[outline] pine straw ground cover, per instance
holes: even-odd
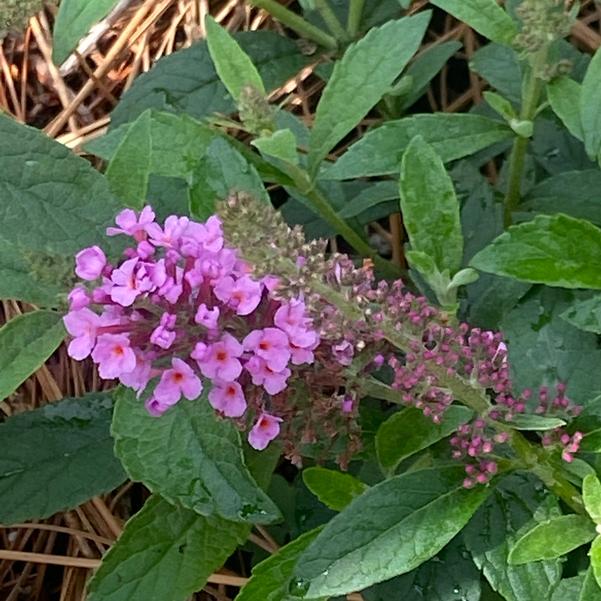
[[[157,60],[204,37],[204,16],[210,14],[230,31],[270,29],[295,37],[266,13],[249,6],[244,0],[138,0],[121,2],[119,11],[88,39],[61,69],[51,61],[51,34],[54,11],[51,7],[31,18],[24,32],[7,34],[0,44],[0,108],[27,124],[34,125],[75,151],[106,132],[112,109],[137,76],[149,70]],[[9,601],[83,600],[86,581],[104,553],[121,533],[124,521],[140,507],[148,495],[141,485],[124,484],[106,496],[98,497],[72,510],[35,523],[16,524],[0,529],[0,598]],[[421,51],[454,39],[462,46],[433,81],[420,104],[420,111],[460,112],[481,101],[486,84],[466,66],[482,40],[468,27],[437,11]],[[30,379],[0,404],[3,418],[61,399],[103,389],[92,365],[73,362],[63,346]],[[272,94],[272,99],[309,122],[324,82],[315,75],[312,64]],[[233,597],[248,577],[247,562],[241,554],[228,560],[227,566],[210,577],[208,585],[195,598],[224,601]],[[601,45],[601,8],[591,0],[583,2],[580,16],[571,33],[571,41],[582,51],[592,53]],[[403,266],[401,221],[399,215],[369,225],[374,241],[388,248],[395,262]],[[250,537],[251,547],[270,554],[279,547],[267,529],[258,526]],[[4,322],[29,309],[13,301],[1,302],[0,322]],[[498,176],[494,162],[487,165],[487,175],[493,182]],[[356,132],[358,136],[375,121],[367,118]],[[420,11],[428,2],[417,0],[411,10]],[[296,2],[282,2],[294,9]],[[349,135],[346,146],[357,138]],[[360,595],[349,595],[349,599],[361,599]]]

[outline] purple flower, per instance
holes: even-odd
[[[278,372],[282,371],[287,365],[291,357],[291,353],[289,345],[288,337],[281,329],[269,327],[261,330],[255,330],[246,336],[243,342],[245,350],[252,351],[266,362],[267,366],[273,371]]]
[[[87,307],[91,303],[91,299],[88,293],[82,286],[77,286],[68,294],[69,308],[70,311],[75,311]]]
[[[218,341],[209,345],[205,348],[197,346],[192,356],[196,359],[202,374],[206,377],[230,382],[236,379],[242,371],[242,366],[239,359],[243,352],[243,347],[232,335],[225,333],[222,338]]]
[[[136,366],[131,372],[120,374],[119,379],[123,385],[128,386],[137,391],[138,391],[138,397],[147,385],[151,378],[152,370],[152,363],[150,359],[143,356],[141,352],[134,351],[136,358]]]
[[[68,347],[68,355],[77,360],[82,360],[89,356],[95,346],[97,329],[101,323],[101,319],[97,314],[86,308],[83,308],[78,310],[69,312],[63,317],[63,321],[68,333],[73,337]]]
[[[164,371],[159,382],[156,387],[154,393],[154,397],[162,406],[170,406],[176,404],[180,399],[182,395],[189,400],[194,400],[199,396],[202,390],[202,384],[200,380],[189,365],[179,358],[172,358],[172,368]]]
[[[205,303],[201,303],[198,308],[194,319],[196,323],[202,325],[209,330],[213,330],[217,328],[218,321],[220,314],[219,307],[214,307],[209,309]]]
[[[290,369],[286,368],[277,372],[270,369],[264,360],[257,356],[252,356],[245,365],[245,368],[251,376],[253,384],[257,386],[262,385],[269,394],[274,395],[283,391],[287,386],[287,381],[291,374]]]
[[[257,450],[262,450],[266,448],[270,442],[278,436],[280,431],[280,424],[283,420],[280,418],[264,412],[260,415],[255,424],[248,434],[248,440],[250,445]]]
[[[200,256],[205,250],[214,253],[219,252],[223,247],[224,242],[221,222],[218,217],[212,215],[203,225],[202,223],[190,222],[182,236],[181,248],[182,252],[185,256],[196,257]]]
[[[155,223],[148,224],[145,229],[150,238],[150,242],[156,246],[171,248],[176,248],[183,234],[188,226],[190,220],[186,217],[179,217],[172,215],[165,220],[164,229]]]
[[[177,334],[173,331],[176,321],[176,315],[165,312],[162,316],[159,325],[152,332],[150,338],[150,342],[166,350],[170,348],[175,340]]]
[[[92,358],[95,363],[99,364],[99,374],[102,379],[112,379],[133,371],[136,367],[136,356],[130,345],[129,338],[124,334],[103,334],[98,336],[96,345],[92,353]]]
[[[220,300],[235,309],[237,315],[247,315],[253,312],[257,307],[261,300],[262,290],[261,284],[246,276],[241,277],[235,280],[230,275],[219,280],[214,289],[215,296]]]
[[[208,395],[208,399],[212,407],[227,417],[237,418],[243,415],[247,406],[245,397],[239,382],[224,382],[218,381],[213,383],[213,386]]]
[[[77,276],[84,280],[92,281],[97,279],[101,274],[107,262],[105,254],[99,246],[91,246],[80,251],[75,255],[76,263],[75,272]]]
[[[107,235],[112,236],[123,234],[133,236],[136,240],[140,241],[145,238],[145,230],[147,226],[154,222],[155,216],[154,212],[150,206],[145,206],[140,213],[139,218],[133,209],[125,209],[118,214],[115,220],[119,228],[109,227],[106,231]]]
[[[110,295],[112,300],[125,307],[131,306],[139,295],[154,288],[154,284],[138,259],[134,258],[124,262],[119,269],[115,269],[112,273],[111,278],[113,285],[110,291]],[[138,271],[139,266],[143,268]]]

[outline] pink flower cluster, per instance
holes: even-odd
[[[112,265],[101,248],[93,245],[76,254],[76,274],[91,285],[75,287],[69,296],[70,310],[64,318],[65,325],[72,338],[67,352],[78,361],[90,356],[97,365],[100,378],[117,380],[143,395],[150,383],[153,389],[144,404],[152,415],[159,416],[182,399],[196,400],[208,380],[211,384],[207,399],[215,410],[249,428],[248,439],[253,448],[263,449],[279,434],[281,418],[272,413],[272,397],[284,391],[294,369],[312,364],[320,339],[306,313],[302,299],[276,300],[272,292],[278,283],[275,277],[252,278],[248,267],[224,241],[220,219],[214,216],[202,224],[183,217],[169,216],[162,225],[156,222],[153,210],[147,206],[139,214],[127,208],[116,217],[117,227],[107,228],[108,236],[125,235],[134,241],[118,264]]]

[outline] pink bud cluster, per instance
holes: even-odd
[[[76,254],[76,274],[90,285],[79,285],[69,294],[70,309],[63,321],[72,339],[68,348],[69,355],[80,361],[91,355],[101,378],[118,380],[141,395],[152,385],[152,391],[145,401],[149,413],[159,417],[182,399],[196,400],[208,380],[211,384],[207,400],[219,414],[236,420],[241,427],[248,429],[248,441],[255,449],[264,449],[280,432],[281,417],[272,410],[279,405],[273,400],[288,388],[291,375],[313,365],[320,338],[307,314],[302,299],[276,300],[272,293],[278,282],[274,277],[252,278],[246,263],[225,243],[220,220],[215,215],[202,224],[183,217],[169,216],[162,225],[156,222],[153,210],[147,206],[139,214],[127,208],[116,217],[117,227],[108,228],[107,235],[127,235],[132,241],[119,262],[111,265],[101,247],[91,246]]]

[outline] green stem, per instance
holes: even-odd
[[[347,32],[342,25],[334,12],[330,6],[327,0],[314,0],[315,7],[321,16],[327,27],[337,40],[342,41],[348,41],[349,37]]]
[[[350,4],[348,16],[347,27],[348,32],[351,38],[355,38],[359,30],[361,20],[365,3],[365,0],[350,0]]]
[[[305,38],[310,40],[330,50],[336,50],[338,46],[336,39],[310,23],[295,13],[280,4],[275,0],[249,0],[249,3],[259,8],[265,9],[274,17],[286,26]]]
[[[508,228],[512,223],[512,214],[519,204],[521,193],[521,186],[525,165],[525,161],[529,138],[518,136],[514,142],[510,157],[507,191],[504,202],[504,225]],[[536,114],[544,83],[540,76],[540,72],[547,60],[548,49],[545,47],[532,57],[531,64],[524,84],[522,96],[522,105],[520,116],[520,121],[533,121]]]

